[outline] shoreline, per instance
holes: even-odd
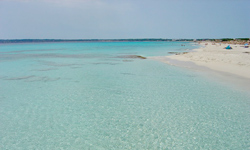
[[[220,43],[206,42],[202,42],[198,44],[200,44],[201,48],[191,50],[190,52],[178,53],[174,55],[165,56],[151,57],[151,59],[157,60],[165,63],[179,67],[185,68],[190,70],[197,71],[202,73],[209,78],[214,80],[218,80],[220,82],[233,84],[233,85],[241,88],[244,90],[250,90],[250,48],[244,48],[244,45],[234,44],[229,46],[233,48],[228,50],[224,48],[230,44]]]

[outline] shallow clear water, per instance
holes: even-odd
[[[107,149],[218,149],[250,149],[250,113],[250,96],[246,93],[212,82],[201,77],[197,73],[182,69],[149,59],[128,58],[128,55],[155,56],[168,55],[168,52],[179,52],[194,48],[193,43],[167,42],[103,42],[98,43],[56,43],[0,45],[0,149]],[[180,47],[183,43],[186,47]]]

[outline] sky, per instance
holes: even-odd
[[[117,39],[140,38],[165,38],[170,39],[191,38],[195,39],[202,38],[250,38],[250,0],[0,0],[0,39]]]

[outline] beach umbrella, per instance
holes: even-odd
[[[232,46],[231,48],[229,44],[226,48],[227,49],[232,49]]]

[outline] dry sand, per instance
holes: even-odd
[[[246,48],[242,45],[229,45],[233,48],[229,50],[223,49],[229,44],[224,44],[208,42],[201,42],[202,47],[194,50],[190,52],[167,56],[161,57],[153,57],[152,59],[160,60],[161,61],[173,65],[192,69],[219,73],[221,78],[226,77],[225,79],[229,77],[231,81],[235,80],[234,83],[238,83],[245,86],[250,90],[250,48]]]

